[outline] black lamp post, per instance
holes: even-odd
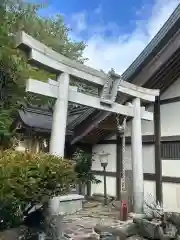
[[[104,205],[107,205],[107,191],[106,176],[106,168],[108,164],[108,156],[111,154],[107,153],[105,153],[104,151],[100,153],[99,156],[101,164],[102,168],[103,166],[104,180]]]

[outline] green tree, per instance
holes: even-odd
[[[85,42],[74,42],[69,37],[69,30],[65,25],[62,16],[57,15],[50,19],[45,18],[38,16],[38,11],[45,6],[38,5],[26,2],[22,0],[1,0],[0,7],[0,44],[1,48],[0,55],[0,133],[9,133],[9,128],[15,115],[17,110],[31,99],[31,95],[25,93],[25,83],[27,78],[31,76],[33,78],[45,81],[50,77],[56,77],[51,74],[46,72],[45,70],[41,70],[35,67],[30,66],[27,62],[26,57],[22,52],[15,48],[14,37],[18,30],[23,30],[38,40],[50,47],[54,50],[72,59],[79,61],[83,63],[85,59],[81,56],[85,47]],[[43,103],[44,99],[37,97],[36,102]]]
[[[84,194],[85,188],[85,187],[88,183],[92,183],[97,184],[101,183],[101,181],[95,177],[95,176],[92,171],[92,161],[94,161],[91,154],[83,151],[84,150],[78,149],[77,150],[73,155],[72,160],[76,163],[75,166],[75,171],[77,175],[77,182],[79,185],[79,190],[80,194]]]

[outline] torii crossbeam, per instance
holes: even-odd
[[[143,88],[127,82],[123,81],[120,77],[115,74],[108,75],[102,72],[89,67],[72,60],[54,51],[25,33],[25,32],[18,33],[16,38],[18,47],[25,51],[29,54],[29,61],[38,66],[44,67],[57,74],[57,81],[50,80],[46,83],[37,80],[29,79],[26,87],[26,91],[48,96],[56,99],[53,117],[50,146],[50,153],[64,157],[64,151],[67,115],[68,101],[102,110],[132,117],[132,150],[133,176],[134,197],[136,212],[142,212],[143,202],[143,172],[142,149],[142,144],[141,119],[150,121],[153,120],[153,113],[146,111],[145,108],[141,106],[140,99],[152,102],[155,102],[155,97],[159,95],[159,90],[154,90]],[[88,85],[96,85],[100,90],[101,94],[97,97],[92,96],[75,91],[69,84],[71,77],[74,77],[80,81],[82,81]],[[123,105],[116,102],[116,99],[118,91],[131,96],[133,100],[131,105]]]

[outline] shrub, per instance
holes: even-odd
[[[0,228],[11,227],[19,223],[23,218],[23,213],[24,209],[27,204],[45,203],[51,197],[68,193],[69,189],[71,185],[75,180],[74,166],[71,162],[49,154],[41,153],[20,152],[14,151],[1,151],[0,154],[0,219],[1,217]]]

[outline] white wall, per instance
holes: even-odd
[[[154,126],[153,121],[150,121],[142,120],[142,135],[153,135],[154,133]],[[132,122],[130,121],[129,120],[126,127],[126,131],[125,135],[127,136],[131,136],[131,128]],[[151,107],[146,108],[147,111],[152,112],[154,111],[154,106],[149,106]]]
[[[175,211],[180,212],[180,184],[170,183],[163,183],[163,202],[164,200],[163,204],[165,208],[171,211]]]
[[[180,102],[177,102],[173,103],[161,105],[161,135],[164,136],[171,136],[180,135]]]
[[[18,145],[15,147],[16,152],[17,151],[21,151],[23,152],[27,149],[28,145],[27,142],[23,141],[19,141]]]
[[[100,184],[91,184],[91,195],[96,194],[103,194],[104,192],[104,183],[103,176],[100,176],[96,175],[96,178],[102,181],[101,182]],[[106,177],[107,185],[107,194],[111,196],[116,196],[116,178],[114,177]]]
[[[169,136],[180,135],[180,102],[177,102],[173,103],[165,104],[161,105],[161,136]],[[166,99],[180,96],[180,78],[175,82],[161,95],[160,99],[162,100]],[[142,120],[142,135],[153,135],[154,133],[154,123],[149,121]],[[131,136],[131,122],[128,122],[126,136]],[[151,106],[147,108],[147,110],[152,112],[154,111],[153,106]]]
[[[99,158],[98,153],[100,153],[103,151],[110,154],[108,158],[108,165],[106,170],[110,172],[116,172],[116,144],[98,144],[93,146],[92,151],[94,153],[96,153],[93,158],[94,160],[92,163],[92,170],[101,171],[102,171],[102,169]],[[116,196],[116,177],[107,177],[107,194],[111,196]],[[104,185],[103,176],[98,176],[98,175],[95,177],[102,181],[101,182],[100,184],[92,184],[91,187],[91,194],[98,193],[103,194],[104,192]],[[114,139],[115,137],[116,136],[111,136],[111,139]]]
[[[152,145],[143,145],[143,163],[144,173],[155,173],[155,169],[154,154],[154,146]],[[132,166],[131,151],[131,145],[127,145],[126,147],[125,154],[125,169],[130,170],[132,170]]]
[[[180,160],[162,160],[162,175],[165,176],[176,177],[180,177]]]
[[[180,96],[180,91],[179,93],[180,85],[180,78],[178,79],[172,84],[171,85],[161,96],[161,100],[167,99]]]
[[[157,199],[156,198],[156,190],[155,181],[144,181],[144,198],[147,202],[149,199],[149,201]]]
[[[111,172],[115,172],[116,170],[116,144],[96,144],[98,145],[94,145],[92,149],[92,152],[95,153],[93,157],[94,160],[96,160],[92,162],[92,170],[102,171],[102,168],[100,162],[98,153],[101,153],[103,151],[110,154],[108,158],[108,165],[106,170]]]
[[[161,135],[163,136],[167,136],[180,135],[180,102],[177,102],[173,103],[165,104],[161,105]],[[180,78],[170,86],[161,96],[161,100],[180,96]]]

